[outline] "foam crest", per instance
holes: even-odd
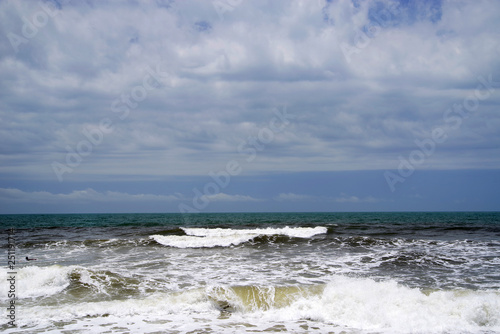
[[[263,319],[267,321],[299,321],[303,319],[311,319],[320,323],[369,332],[388,332],[409,333],[418,332],[433,333],[454,332],[458,333],[471,332],[498,331],[500,327],[500,293],[496,291],[450,290],[423,291],[419,289],[409,288],[392,281],[378,282],[372,279],[337,276],[329,284],[285,286],[238,286],[228,287],[218,286],[207,288],[207,295],[221,311],[238,313],[246,318]]]
[[[244,235],[239,235],[219,236],[221,237],[213,236],[209,237],[185,236],[171,236],[153,235],[149,237],[159,243],[166,246],[181,248],[197,248],[208,247],[206,248],[215,247],[228,247],[232,245],[238,245],[242,243],[246,242],[258,236],[254,234],[248,234]]]
[[[328,284],[320,297],[315,296],[304,298],[281,310],[276,310],[275,314],[269,316],[293,320],[300,318],[308,318],[341,326],[369,331],[383,331],[404,333],[419,332],[475,332],[488,330],[495,331],[500,330],[500,293],[496,291],[479,291],[465,290],[424,292],[418,289],[405,287],[393,281],[378,282],[371,279],[337,277]]]
[[[77,297],[81,299],[90,299],[94,300],[106,295],[106,296],[124,294],[134,292],[140,281],[124,277],[109,271],[97,270],[92,270],[78,266],[67,266],[53,265],[46,267],[30,266],[18,269],[16,276],[16,287],[17,295],[20,299],[33,298],[42,298],[54,296],[63,292],[69,294],[68,298]],[[0,288],[4,291],[9,291],[6,284],[10,284],[7,280],[2,278],[0,284]],[[4,294],[3,298],[7,298]]]
[[[143,298],[139,298],[120,300],[96,301],[82,302],[75,304],[70,304],[63,308],[59,305],[41,306],[25,306],[26,314],[31,315],[20,318],[18,322],[20,326],[30,326],[42,328],[46,326],[50,326],[55,322],[71,322],[76,319],[84,323],[91,319],[105,319],[109,323],[111,318],[118,323],[122,319],[128,319],[125,323],[130,326],[133,322],[131,319],[137,318],[141,322],[145,319],[162,319],[171,317],[176,318],[186,319],[186,314],[206,314],[212,317],[216,317],[218,312],[212,305],[202,289],[186,290],[181,293],[155,293]],[[146,330],[142,328],[138,333]]]
[[[215,307],[224,312],[249,312],[283,308],[302,298],[307,298],[312,296],[321,294],[324,289],[324,285],[303,285],[281,286],[263,286],[252,285],[248,286],[213,286],[206,288],[207,297],[214,303]]]
[[[149,331],[151,322],[160,321],[178,324],[191,323],[199,329],[202,323],[215,327],[227,325],[226,319],[231,319],[231,323],[243,322],[255,327],[270,328],[275,325],[286,325],[288,330],[293,332],[296,325],[310,320],[320,332],[328,332],[333,328],[362,333],[465,333],[496,332],[500,330],[500,293],[496,291],[457,290],[453,291],[424,291],[403,286],[393,281],[378,282],[371,279],[337,276],[329,284],[277,286],[269,285],[228,286],[218,285],[172,292],[158,292],[145,296],[129,299],[80,302],[61,309],[59,305],[43,306],[37,305],[25,306],[27,313],[20,321],[22,325],[42,327],[49,326],[54,322],[81,320],[80,326],[91,320],[94,324],[102,319],[110,323],[126,322],[128,328],[136,327],[137,332]]]
[[[280,235],[297,238],[310,238],[315,235],[319,234],[323,234],[327,232],[327,227],[313,227],[315,228],[301,227],[294,228],[288,227],[282,228],[248,229],[232,229],[216,228],[212,229],[204,228],[181,228],[187,236],[171,236],[153,235],[149,237],[163,245],[172,247],[185,248],[220,247],[235,246],[249,241],[259,236],[267,236]]]
[[[307,227],[287,227],[279,228],[251,229],[240,229],[218,228],[209,229],[207,228],[182,228],[187,235],[202,237],[221,237],[239,235],[279,235],[283,235],[298,238],[310,238],[315,235],[327,233],[327,228],[319,226],[313,228]]]
[[[67,288],[70,284],[70,280],[68,276],[72,269],[68,267],[64,267],[57,265],[52,265],[54,266],[44,267],[30,266],[18,269],[16,277],[17,290],[19,298],[26,298],[47,297],[58,293]],[[6,284],[7,283],[6,279],[1,279],[0,288],[4,291],[8,290]]]

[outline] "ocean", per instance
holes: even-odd
[[[0,284],[3,313],[0,331],[7,333],[259,333],[278,332],[301,333],[500,333],[500,213],[256,213],[160,214],[1,215],[0,222],[3,232],[4,262]],[[15,256],[15,262],[8,267],[8,255]]]

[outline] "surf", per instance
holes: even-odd
[[[285,285],[263,284],[239,285],[210,284],[205,287],[147,292],[125,298],[114,297],[104,300],[98,300],[82,296],[66,302],[63,311],[57,304],[24,301],[24,315],[20,320],[20,324],[32,328],[48,328],[69,321],[73,323],[72,328],[83,326],[91,319],[93,323],[121,324],[139,331],[145,331],[158,327],[150,324],[173,323],[180,328],[189,323],[195,328],[207,327],[216,332],[229,324],[244,323],[253,328],[268,328],[280,326],[289,331],[296,331],[306,324],[312,325],[320,331],[342,330],[364,333],[413,333],[417,332],[434,333],[474,333],[495,332],[500,330],[500,293],[496,290],[472,290],[468,289],[436,290],[426,290],[408,287],[393,280],[376,280],[368,278],[337,275],[324,284],[299,284]],[[126,280],[109,271],[95,272],[86,268],[53,266],[45,268],[24,268],[21,277],[30,277],[37,282],[27,290],[33,292],[44,286],[44,293],[38,293],[38,298],[67,293],[74,287],[75,280],[82,286],[86,285],[112,287],[108,282],[120,285],[120,289],[126,289],[140,283]],[[92,289],[79,291],[90,297],[96,292]],[[83,277],[86,272],[90,277]],[[27,294],[32,298],[37,295]],[[51,285],[57,289],[50,289]]]
[[[235,246],[251,241],[260,236],[285,236],[291,238],[298,238],[307,239],[320,234],[327,234],[328,228],[320,226],[314,227],[287,227],[279,228],[241,229],[219,228],[181,228],[185,234],[180,236],[176,235],[152,235],[149,237],[161,245],[180,248],[224,247]]]

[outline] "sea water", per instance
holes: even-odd
[[[16,277],[16,301],[15,328],[8,324],[8,268],[4,266],[0,283],[3,313],[0,330],[6,333],[246,333],[273,332],[314,333],[500,333],[500,213],[225,213],[220,214],[106,214],[84,215],[3,215],[0,220],[4,233],[5,266],[7,262],[7,228],[15,231]],[[26,261],[26,255],[37,260]]]

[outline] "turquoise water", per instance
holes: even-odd
[[[149,226],[178,225],[183,226],[215,224],[243,225],[248,224],[293,224],[310,223],[308,224],[331,222],[344,224],[365,223],[396,224],[429,224],[433,223],[442,224],[499,224],[500,213],[496,212],[398,212],[376,213],[365,212],[349,213],[321,213],[210,213],[188,214],[171,213],[103,214],[36,214],[0,215],[0,223],[3,227],[28,228],[51,227],[95,227],[118,226]]]

